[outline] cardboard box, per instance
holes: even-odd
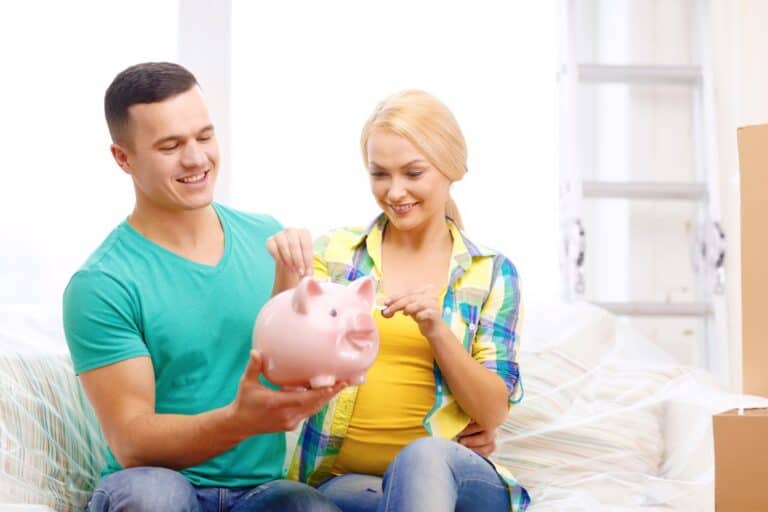
[[[714,416],[713,424],[715,435],[715,469],[716,475],[715,490],[716,512],[751,512],[768,511],[768,409],[746,409],[741,416],[736,409]]]
[[[742,290],[743,393],[768,396],[768,338],[766,334],[768,277],[768,176],[768,124],[740,128],[737,133],[739,149],[740,173],[741,286]]]
[[[768,313],[766,293],[768,289],[768,124],[740,128],[737,133],[739,153],[741,205],[741,221],[742,351],[743,393],[768,397]],[[715,452],[715,507],[717,512],[768,511],[768,409],[752,409],[740,414],[736,409],[713,417]]]

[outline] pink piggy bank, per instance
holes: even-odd
[[[278,294],[266,303],[257,318],[253,334],[253,346],[262,353],[263,366],[262,372],[269,381],[286,389],[329,386],[340,380],[354,385],[365,383],[365,372],[373,363],[378,353],[379,337],[371,314],[375,291],[374,280],[370,277],[360,278],[347,286],[326,282],[321,283],[309,277],[304,277],[295,288]]]

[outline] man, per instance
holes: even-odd
[[[113,142],[111,152],[118,165],[133,179],[136,203],[132,213],[106,239],[71,280],[64,294],[64,326],[76,372],[95,410],[109,446],[106,466],[89,504],[89,511],[124,510],[160,511],[191,510],[339,510],[313,489],[300,483],[282,480],[286,432],[320,409],[342,386],[285,393],[267,388],[259,380],[261,365],[260,354],[251,351],[251,333],[255,318],[273,289],[282,289],[295,281],[311,258],[311,249],[301,255],[301,242],[307,249],[309,234],[286,231],[270,216],[245,214],[212,202],[219,160],[214,128],[195,77],[183,67],[166,62],[134,65],[117,75],[105,94],[105,114]],[[291,243],[299,249],[297,259],[290,259]]]

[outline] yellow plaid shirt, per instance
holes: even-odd
[[[507,385],[510,405],[523,398],[517,361],[517,326],[520,298],[517,273],[513,264],[503,254],[474,245],[450,219],[446,219],[453,241],[450,277],[443,304],[443,319],[457,338],[476,361],[500,376]],[[357,387],[348,387],[326,406],[304,423],[288,476],[317,486],[328,478],[346,433],[357,396]],[[316,278],[344,284],[366,275],[371,275],[381,282],[381,246],[386,217],[382,215],[367,229],[339,229],[320,237],[315,243],[314,269]],[[439,369],[435,363],[435,404],[422,421],[429,435],[452,439],[466,427],[471,420],[453,397]],[[503,468],[495,464],[496,469],[509,486],[512,511],[524,511],[529,502],[527,491]]]

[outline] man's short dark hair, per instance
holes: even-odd
[[[160,102],[189,90],[198,83],[194,75],[185,68],[175,63],[161,62],[149,62],[135,65],[124,70],[116,76],[106,91],[104,102],[105,116],[113,142],[117,143],[123,141],[129,114],[128,110],[132,105]]]

